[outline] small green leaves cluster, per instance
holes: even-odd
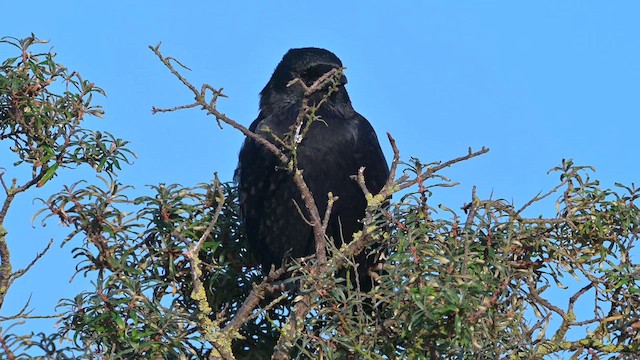
[[[3,61],[0,67],[0,139],[6,143],[17,156],[14,166],[28,164],[37,178],[37,185],[42,186],[54,176],[60,167],[72,167],[81,164],[88,164],[96,170],[111,173],[121,168],[121,163],[128,163],[133,153],[126,148],[127,142],[108,133],[86,129],[80,125],[87,116],[103,117],[102,107],[93,104],[94,95],[104,95],[104,91],[77,73],[68,69],[55,61],[56,54],[50,51],[44,52],[31,52],[34,47],[41,48],[46,42],[33,36],[23,39],[7,37],[0,39],[0,45],[7,49],[13,48],[17,54]]]

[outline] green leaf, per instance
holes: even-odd
[[[41,187],[53,177],[59,166],[56,162],[48,169],[47,170],[42,178],[37,184],[37,187]]]

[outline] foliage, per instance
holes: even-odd
[[[98,172],[103,172],[110,176],[134,155],[126,148],[127,142],[117,138],[107,132],[93,131],[80,126],[87,115],[101,117],[103,113],[101,108],[92,104],[93,94],[104,94],[101,89],[55,61],[55,54],[51,52],[33,53],[30,48],[46,43],[33,36],[23,39],[7,37],[0,39],[0,46],[17,51],[17,56],[4,60],[0,66],[0,140],[18,157],[9,171],[5,162],[0,169],[0,182],[4,191],[0,213],[0,308],[4,302],[7,293],[12,284],[26,273],[49,249],[51,242],[23,269],[13,270],[11,252],[7,244],[8,231],[5,227],[6,216],[16,196],[34,187],[42,187],[64,168],[73,168],[82,164],[88,164]],[[32,317],[27,306],[17,314],[0,318],[3,323]],[[11,344],[20,344],[20,339],[5,333],[1,345],[8,354]],[[0,334],[12,326],[0,327]],[[6,176],[15,172],[10,182]]]
[[[473,192],[470,203],[458,210],[432,204],[432,194],[454,184],[439,173],[444,168],[486,152],[471,152],[450,161],[424,164],[415,158],[402,165],[396,146],[391,179],[379,195],[368,194],[369,203],[363,231],[339,249],[326,242],[326,261],[314,257],[299,259],[263,278],[245,246],[234,185],[215,180],[188,188],[175,184],[152,185],[142,197],[116,178],[114,171],[131,156],[124,140],[80,127],[84,114],[101,115],[100,109],[90,104],[92,94],[101,90],[53,61],[53,53],[31,54],[27,49],[42,42],[32,37],[24,40],[5,38],[2,44],[18,48],[22,54],[3,62],[0,87],[1,138],[18,155],[18,166],[31,166],[33,177],[21,186],[4,184],[3,220],[14,196],[32,186],[43,186],[59,169],[86,163],[106,174],[98,185],[77,181],[42,202],[41,221],[55,219],[72,229],[66,239],[78,261],[76,271],[93,279],[95,287],[59,303],[59,328],[51,334],[16,335],[15,320],[28,319],[27,312],[0,319],[0,346],[8,358],[156,358],[179,359],[224,358],[320,358],[354,359],[417,358],[540,358],[568,353],[578,358],[612,358],[640,353],[640,270],[636,245],[640,224],[640,211],[634,203],[640,195],[640,190],[618,184],[616,189],[601,189],[590,169],[565,160],[550,172],[559,176],[559,184],[547,193],[540,194],[520,208],[502,199],[480,199]],[[355,290],[344,268],[356,266],[353,258],[363,250],[384,254],[375,289],[368,294]],[[160,59],[195,94],[196,103],[176,108],[201,106],[218,120],[244,132],[249,131],[217,111],[215,104],[221,92],[205,84],[199,91],[173,67],[176,62],[153,49]],[[5,230],[1,227],[0,300],[12,282],[25,272],[12,272]],[[543,211],[551,217],[525,217],[532,205],[556,198],[555,209]],[[60,78],[66,86],[61,95],[50,90]],[[395,177],[397,166],[403,166],[402,175]],[[379,201],[395,194],[391,203]],[[568,300],[558,302],[558,291]]]

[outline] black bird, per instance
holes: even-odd
[[[388,166],[373,128],[367,120],[353,109],[345,87],[346,77],[342,76],[338,88],[315,113],[323,120],[313,122],[297,150],[298,167],[303,170],[303,176],[314,198],[321,216],[325,213],[329,191],[340,198],[334,203],[327,233],[339,246],[343,240],[351,242],[353,233],[362,229],[360,221],[364,216],[366,203],[362,190],[350,176],[356,175],[360,167],[365,167],[365,179],[368,189],[375,194],[382,188],[389,174]],[[262,266],[263,273],[269,273],[272,264],[279,268],[285,256],[296,258],[313,254],[315,250],[315,243],[312,229],[302,218],[292,199],[304,209],[299,191],[286,167],[269,150],[247,137],[240,151],[236,179],[238,183],[240,205],[250,249]],[[279,146],[274,140],[273,133],[282,139],[289,132],[300,111],[304,96],[304,89],[298,82],[287,86],[293,79],[300,78],[308,87],[331,69],[343,67],[341,61],[330,51],[319,48],[301,48],[289,50],[278,65],[269,81],[260,94],[260,113],[249,129]],[[360,254],[358,258],[361,290],[368,291],[372,284],[367,272],[373,261]],[[310,96],[309,105],[316,103],[327,93],[326,89]],[[265,132],[267,127],[272,134]]]

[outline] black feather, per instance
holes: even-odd
[[[297,150],[298,167],[303,170],[303,175],[322,216],[326,209],[328,192],[340,198],[335,202],[327,232],[339,246],[343,238],[350,242],[354,232],[361,230],[366,203],[363,193],[357,184],[350,176],[356,175],[360,167],[365,167],[365,178],[368,189],[375,194],[382,188],[388,177],[388,167],[375,133],[369,122],[353,109],[345,87],[346,80],[343,76],[338,89],[316,113],[323,121],[314,121]],[[280,266],[286,254],[295,258],[314,254],[315,246],[312,228],[302,219],[291,199],[303,207],[299,192],[289,173],[274,155],[252,139],[247,138],[240,152],[236,179],[238,183],[241,210],[251,251],[260,262],[264,273],[268,273],[272,265]],[[304,96],[303,87],[295,84],[286,86],[292,79],[299,78],[309,85],[333,68],[342,68],[342,63],[332,52],[318,48],[290,49],[278,65],[269,81],[261,93],[259,117],[249,126],[251,130],[258,133],[274,143],[273,136],[262,131],[266,127],[281,139],[289,132],[300,110]],[[371,281],[366,272],[373,262],[362,255],[357,260],[363,269],[360,273],[361,287],[365,290],[371,289]],[[320,99],[324,94],[312,94],[311,103]]]

